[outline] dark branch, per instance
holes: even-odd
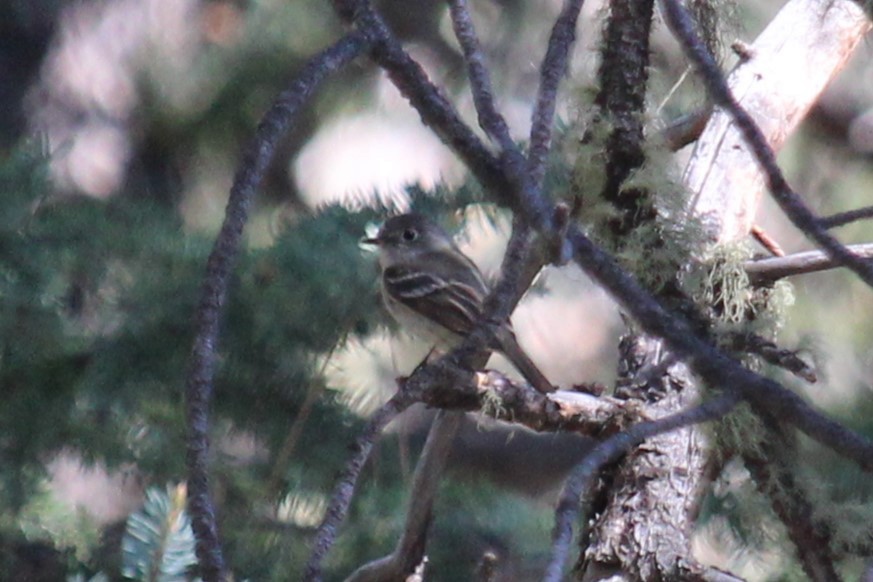
[[[374,582],[390,580],[405,580],[413,573],[424,557],[428,529],[433,517],[433,507],[442,474],[451,449],[452,444],[464,417],[462,413],[441,410],[434,420],[414,475],[409,497],[406,520],[403,532],[394,550],[390,555],[363,565],[347,578],[347,582]]]
[[[353,455],[346,465],[336,485],[324,518],[316,534],[309,559],[302,579],[308,582],[320,581],[322,577],[322,561],[332,546],[338,532],[338,528],[344,520],[353,496],[359,475],[369,457],[375,442],[387,424],[408,407],[415,402],[408,391],[401,389],[371,417],[366,427],[353,446]]]
[[[698,336],[685,319],[677,314],[669,312],[640,286],[632,277],[617,265],[614,259],[574,228],[569,234],[575,252],[574,257],[583,269],[619,301],[625,310],[637,320],[646,332],[665,339],[669,347],[680,357],[687,357],[692,370],[712,386],[728,391],[737,390],[753,406],[769,413],[794,426],[811,437],[858,463],[865,470],[873,470],[873,442],[821,414],[797,395],[775,382],[748,370]]]
[[[563,570],[573,537],[573,526],[580,509],[580,499],[585,492],[592,490],[595,479],[603,467],[618,460],[632,448],[639,445],[648,438],[680,428],[720,418],[734,408],[739,401],[739,397],[736,393],[723,395],[694,407],[660,419],[636,424],[623,431],[608,438],[596,446],[573,471],[568,479],[560,496],[556,513],[556,522],[553,534],[551,558],[543,580],[549,582],[559,582],[562,578]]]
[[[814,383],[818,380],[813,368],[798,356],[797,351],[780,348],[773,342],[761,336],[750,333],[736,333],[732,335],[730,348],[736,353],[746,352],[757,355],[770,364],[784,369],[808,382]]]
[[[208,452],[209,410],[212,393],[220,315],[226,299],[228,283],[251,202],[280,140],[291,125],[295,115],[306,102],[320,82],[355,58],[367,48],[367,42],[362,34],[351,33],[314,58],[305,66],[291,86],[280,94],[261,122],[255,137],[248,147],[236,175],[227,206],[224,222],[208,259],[206,273],[196,314],[195,335],[186,383],[186,397],[188,492],[188,507],[197,541],[196,547],[200,568],[199,575],[208,582],[222,580],[225,574],[225,564],[220,545],[214,510],[208,487]]]
[[[479,41],[476,35],[467,5],[466,0],[449,0],[450,13],[455,33],[463,52],[467,65],[473,99],[478,115],[479,124],[492,139],[506,152],[518,150],[510,135],[509,130],[504,118],[495,107],[491,82]]]
[[[530,135],[530,147],[528,156],[527,175],[532,191],[539,193],[545,175],[547,158],[551,146],[552,128],[556,107],[558,87],[568,68],[569,54],[575,40],[575,31],[577,22],[584,0],[565,0],[563,8],[552,29],[545,57],[540,68],[540,83],[532,119]]]
[[[422,120],[446,145],[452,149],[471,171],[477,179],[491,194],[496,202],[511,207],[515,198],[511,194],[514,189],[503,170],[501,163],[464,122],[452,104],[428,78],[422,67],[407,54],[379,16],[366,0],[334,0],[334,5],[338,13],[346,22],[353,24],[373,42],[369,55],[375,62],[388,73],[389,78],[421,116]]]
[[[595,101],[603,120],[611,128],[606,141],[605,182],[601,195],[619,211],[614,218],[607,220],[618,245],[631,232],[642,224],[650,222],[656,217],[656,211],[648,192],[640,188],[622,188],[627,178],[644,163],[644,114],[649,62],[649,40],[654,0],[618,0],[611,2],[604,35],[601,63],[598,74],[601,86]]]
[[[873,218],[873,206],[869,206],[836,214],[827,217],[819,218],[819,224],[824,228],[834,228],[846,225],[856,221]]]
[[[869,285],[873,287],[873,265],[852,253],[825,229],[787,182],[776,161],[775,154],[769,145],[765,136],[749,114],[735,100],[715,60],[696,32],[692,19],[678,0],[662,0],[664,15],[669,27],[680,42],[688,57],[699,70],[713,103],[728,111],[751,151],[757,159],[766,176],[769,188],[776,202],[793,224],[825,251],[836,261],[850,269]]]

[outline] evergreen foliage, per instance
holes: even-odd
[[[210,241],[200,234],[186,232],[174,211],[155,202],[122,196],[106,201],[81,198],[49,198],[44,169],[48,161],[37,145],[28,144],[0,163],[0,190],[4,194],[0,228],[2,284],[0,377],[6,398],[0,414],[3,427],[0,511],[13,516],[42,488],[46,459],[65,451],[114,467],[133,464],[146,483],[178,482],[184,478],[183,378],[191,340],[191,319]],[[321,376],[318,362],[350,336],[364,337],[386,322],[378,303],[375,266],[358,245],[368,225],[377,223],[388,209],[349,209],[334,204],[283,228],[269,247],[248,250],[240,257],[223,327],[214,415],[215,481],[222,494],[222,532],[237,575],[259,580],[284,580],[303,563],[310,523],[296,525],[294,516],[277,517],[274,506],[297,495],[322,500],[363,422],[338,401],[337,391]],[[381,446],[388,461],[373,467],[375,484],[363,486],[341,546],[331,560],[340,572],[391,545],[403,517],[405,485],[394,460],[399,455],[390,437]],[[154,550],[167,544],[177,549],[175,567],[167,566],[165,573],[184,571],[184,538],[171,542],[160,523],[173,504],[165,494],[149,488],[144,512],[130,517],[123,544],[125,576],[146,580]],[[409,190],[414,208],[457,224],[456,209],[478,202],[478,189],[465,187],[456,192]],[[289,463],[274,464],[307,394],[314,390],[319,394]],[[256,441],[256,453],[239,457],[221,446],[245,434]],[[463,527],[471,535],[495,535],[484,521]],[[2,520],[10,535],[20,535],[20,521]],[[93,560],[89,569],[112,572],[113,565]],[[454,516],[470,512],[459,504],[445,510]]]
[[[157,582],[183,582],[189,579],[187,575],[189,569],[197,563],[194,536],[189,519],[185,510],[185,487],[180,485],[165,492],[155,488],[146,491],[146,500],[142,510],[131,515],[127,521],[126,532],[122,541],[123,564],[122,573],[125,577],[136,580],[145,580]]]

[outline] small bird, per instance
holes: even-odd
[[[381,293],[387,310],[404,329],[442,349],[450,349],[458,345],[473,329],[480,316],[488,289],[481,273],[474,263],[462,253],[443,229],[423,215],[416,213],[409,213],[388,218],[374,238],[365,238],[362,243],[377,245],[381,270]],[[533,387],[543,393],[555,391],[554,387],[519,346],[509,320],[495,332],[493,349],[504,354]]]

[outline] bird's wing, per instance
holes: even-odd
[[[455,279],[449,280],[438,273],[421,271],[408,266],[396,265],[385,269],[383,276],[384,288],[390,297],[456,334],[465,335],[470,332],[481,311],[483,294],[474,281],[469,283]]]

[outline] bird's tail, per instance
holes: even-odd
[[[549,393],[555,391],[555,388],[527,355],[518,343],[513,331],[509,327],[505,327],[497,332],[497,339],[500,351],[508,358],[513,365],[532,386],[537,390],[543,393]]]

